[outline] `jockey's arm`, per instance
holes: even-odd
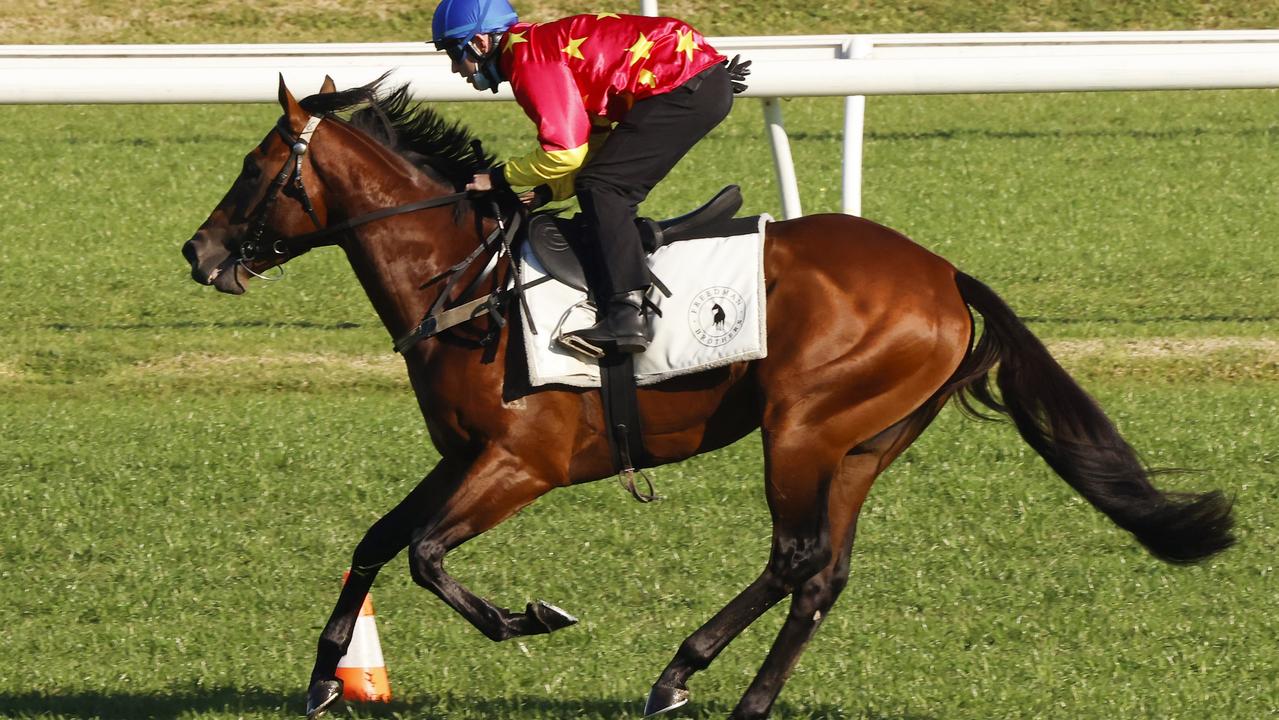
[[[585,165],[607,138],[611,130],[612,124],[606,120],[602,120],[598,123],[593,123],[586,148],[579,163],[575,166],[562,165],[558,168],[562,174],[551,177],[542,177],[535,182],[528,182],[526,186],[545,185],[551,189],[551,200],[557,201],[569,199],[575,194],[574,182],[578,170]],[[512,173],[510,169],[512,162],[519,163],[530,157],[538,158],[539,154],[535,152],[518,160],[509,161],[501,166],[503,175],[496,182],[500,183],[505,182],[509,186],[520,186],[526,184],[510,180]]]
[[[550,151],[541,148],[525,156],[509,160],[501,165],[502,178],[496,181],[515,187],[530,187],[542,184],[552,186],[554,200],[561,200],[572,195],[572,179],[585,160],[589,147],[586,143],[570,150]],[[567,186],[567,195],[563,194],[565,185]]]
[[[574,182],[579,169],[586,164],[607,138],[611,130],[611,123],[603,124],[593,122],[587,146],[587,151],[580,166],[569,173],[544,183],[551,188],[553,200],[566,200],[575,194]]]
[[[512,186],[529,187],[545,184],[551,187],[554,200],[563,200],[573,196],[573,178],[585,161],[590,151],[599,145],[607,134],[608,127],[593,124],[588,115],[576,82],[564,66],[556,63],[546,63],[513,77],[511,83],[517,101],[538,128],[539,147],[531,153],[509,160],[501,166],[502,176],[494,181]]]

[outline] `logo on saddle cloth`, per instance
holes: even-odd
[[[719,347],[731,342],[744,328],[746,313],[746,300],[734,289],[724,286],[713,286],[698,292],[689,305],[688,316],[689,327],[694,336],[699,342],[708,347]]]

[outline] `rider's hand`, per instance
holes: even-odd
[[[474,174],[470,183],[468,183],[465,189],[472,192],[484,192],[491,191],[493,187],[491,176],[488,172]]]
[[[525,206],[532,210],[542,207],[552,200],[552,192],[549,186],[545,184],[541,184],[530,190],[518,194],[517,197]]]

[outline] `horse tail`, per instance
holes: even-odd
[[[956,393],[965,410],[980,417],[971,400],[1010,417],[1025,441],[1073,488],[1120,527],[1128,531],[1157,558],[1172,563],[1187,564],[1200,561],[1233,545],[1231,503],[1219,490],[1200,494],[1162,492],[1149,481],[1150,473],[1094,399],[1077,384],[1001,298],[987,286],[966,274],[957,273],[956,282],[962,299],[985,320],[983,332],[945,389]],[[989,385],[989,374],[997,364],[998,399]]]

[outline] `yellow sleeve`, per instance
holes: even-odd
[[[552,192],[552,201],[560,201],[569,199],[575,195],[574,181],[576,176],[576,172],[550,180],[545,183],[549,186]]]
[[[512,159],[504,163],[504,177],[509,185],[527,187],[550,182],[567,175],[572,175],[583,163],[587,154],[589,145],[585,144],[573,149],[550,151],[540,148],[522,157]]]
[[[513,172],[510,167],[510,163],[505,164],[504,175],[510,185],[532,185],[544,183],[551,188],[553,201],[561,201],[573,197],[575,193],[574,182],[577,172],[597,149],[601,146],[611,130],[611,125],[604,125],[600,124],[593,126],[587,144],[577,150],[583,150],[581,157],[576,165],[553,177],[544,177],[534,182],[526,183],[513,180]],[[542,149],[541,153],[550,154]],[[535,156],[539,153],[533,153],[530,157]]]

